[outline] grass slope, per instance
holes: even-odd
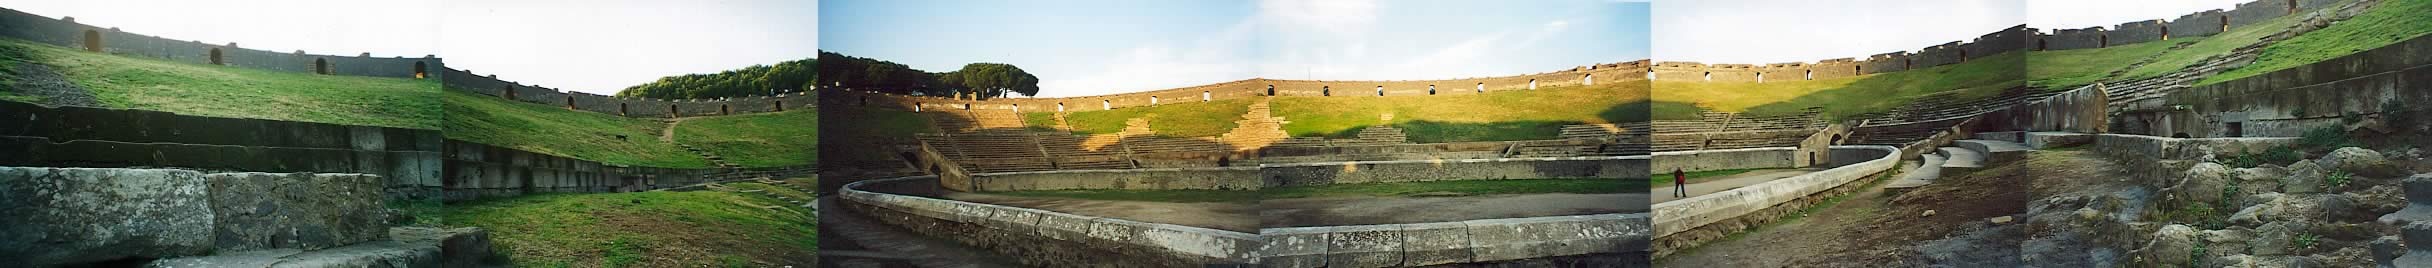
[[[809,265],[817,243],[812,211],[757,194],[715,191],[653,192],[600,194],[537,194],[450,206],[443,218],[451,226],[475,226],[487,229],[496,247],[518,267],[708,267],[774,267],[780,265]],[[778,187],[752,186],[756,183],[734,183],[740,188],[780,191],[799,196],[809,195]]]
[[[1958,92],[1956,97],[1964,99],[1990,97],[2007,88],[2023,85],[2026,53],[2011,52],[1972,60],[1965,63],[1896,72],[1842,78],[1755,83],[1716,83],[1689,81],[1656,81],[1653,99],[1657,104],[1659,119],[1695,119],[1694,112],[1682,113],[1682,104],[1695,104],[1726,112],[1743,112],[1755,115],[1784,115],[1800,113],[1809,107],[1829,107],[1825,112],[1828,119],[1845,119],[1856,114],[1886,111],[1925,95],[1944,92]]]
[[[2195,84],[2206,85],[2238,79],[2318,62],[2396,43],[2432,32],[2432,4],[2432,0],[2388,0],[2380,3],[2373,8],[2339,23],[2266,46],[2254,63],[2209,77]],[[2289,19],[2298,16],[2289,16],[2282,19]]]
[[[384,78],[285,72],[178,62],[144,57],[109,55],[14,39],[0,38],[0,49],[24,51],[25,59],[48,65],[79,87],[89,90],[106,106],[171,112],[189,115],[263,119],[426,129],[438,129],[441,124],[440,85],[436,79]],[[24,95],[10,99],[25,100]]]
[[[1067,115],[1067,122],[1072,126],[1075,133],[1116,133],[1124,130],[1126,121],[1132,118],[1150,118],[1149,127],[1161,136],[1180,137],[1204,137],[1221,135],[1235,127],[1243,114],[1247,112],[1254,99],[1232,99],[1201,102],[1176,103],[1142,107],[1123,108],[1112,110],[1073,112]],[[1053,112],[1033,112],[1024,114],[1025,124],[1031,126],[1054,126]]]
[[[449,138],[613,164],[673,168],[700,168],[711,167],[708,161],[658,138],[666,126],[663,122],[630,118],[506,100],[489,96],[450,90],[445,93],[445,110],[449,116],[444,125],[445,135]]]
[[[730,163],[747,167],[799,166],[815,163],[818,128],[818,114],[813,110],[795,110],[782,112],[694,118],[687,119],[676,126],[674,138],[677,142],[701,148],[722,157]]]
[[[1284,130],[1294,136],[1318,136],[1347,137],[1366,127],[1388,125],[1403,129],[1412,141],[1426,143],[1470,141],[1497,141],[1550,139],[1557,137],[1561,125],[1589,123],[1614,123],[1643,121],[1646,117],[1648,89],[1645,83],[1624,82],[1589,86],[1549,87],[1536,90],[1505,90],[1473,95],[1398,96],[1378,97],[1276,97],[1272,106],[1274,114],[1285,118]],[[1383,114],[1393,114],[1391,122],[1379,120]]]
[[[2030,51],[2027,70],[2030,85],[2051,89],[2070,89],[2096,82],[2116,71],[2153,56],[2161,54],[2180,44],[2196,42],[2206,39],[2205,38],[2180,38],[2164,41],[2157,41],[2103,48],[2066,50]]]
[[[918,133],[931,133],[935,132],[928,117],[908,111],[839,106],[821,107],[825,118],[823,123],[825,132],[816,148],[822,148],[819,154],[821,159],[852,161],[875,161],[887,159],[890,150],[878,147],[877,141],[908,140]]]

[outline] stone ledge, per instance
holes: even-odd
[[[1884,153],[1877,158],[1821,171],[1803,174],[1730,190],[1652,205],[1654,237],[1662,237],[1740,216],[1831,189],[1892,169],[1899,161],[1899,149],[1889,146],[1870,145],[1866,146],[1834,146],[1833,150],[1875,150]]]

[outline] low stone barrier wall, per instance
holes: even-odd
[[[447,140],[444,146],[444,160],[447,164],[441,175],[444,181],[443,200],[458,201],[492,197],[516,196],[527,193],[558,192],[625,192],[672,188],[705,183],[753,179],[760,175],[775,176],[815,172],[814,168],[808,166],[742,170],[631,167],[611,165],[592,161],[538,153],[465,141]]]
[[[153,258],[276,248],[314,250],[389,238],[382,192],[388,182],[381,176],[365,174],[309,173],[210,173],[172,169],[9,167],[0,169],[0,200],[0,235],[0,257],[0,266],[45,266],[86,263],[132,258]]]
[[[1601,156],[1593,157],[1516,158],[1486,159],[1378,161],[1325,162],[1319,163],[1265,164],[1259,167],[1267,187],[1278,187],[1358,183],[1418,182],[1429,181],[1568,178],[1647,178],[1647,156]]]
[[[154,111],[81,107],[46,107],[27,103],[0,100],[0,125],[0,156],[0,165],[62,167],[167,167],[274,172],[363,173],[387,177],[390,198],[417,198],[435,196],[441,187],[439,154],[442,136],[437,130],[394,128],[256,119],[196,116]]]
[[[1660,174],[1667,174],[1676,169],[1687,172],[1743,169],[1788,168],[1796,166],[1797,147],[1768,147],[1758,148],[1661,152],[1654,153],[1653,158],[1661,161],[1655,161],[1650,171]]]
[[[1815,196],[1851,187],[1853,183],[1892,170],[1900,161],[1899,148],[1887,146],[1868,145],[1864,146],[1832,146],[1835,161],[1857,161],[1829,169],[1780,179],[1730,190],[1652,205],[1656,256],[1666,255],[1668,250],[1686,248],[1771,220],[1773,213],[1758,213],[1784,206],[1802,206]]]
[[[1034,209],[975,203],[872,191],[868,189],[897,187],[930,188],[916,185],[890,186],[885,184],[914,184],[936,181],[935,175],[862,181],[847,184],[841,192],[847,206],[881,221],[933,237],[952,239],[961,243],[991,250],[1013,258],[1027,265],[1045,267],[1105,266],[1118,267],[1197,267],[1209,265],[1247,265],[1257,262],[1256,251],[1263,241],[1258,235],[1196,227],[1077,215]]]
[[[1091,189],[1140,190],[1256,190],[1261,188],[1260,169],[1256,167],[1222,167],[1218,168],[1185,168],[1106,170],[1072,170],[974,174],[971,181],[974,185],[970,188],[978,192]]]
[[[2219,157],[2227,157],[2233,154],[2259,153],[2273,147],[2291,145],[2295,144],[2298,138],[2175,138],[2139,135],[2115,134],[2102,134],[2094,138],[2094,149],[2099,152],[2117,157],[2163,160],[2189,160],[2198,159],[2208,154],[2214,154]]]
[[[1262,229],[1260,235],[1267,243],[1258,251],[1263,267],[1408,267],[1454,264],[1495,263],[1590,255],[1604,257],[1586,263],[1607,263],[1618,266],[1647,260],[1643,254],[1648,251],[1649,219],[1646,213],[1633,213],[1470,220],[1453,222],[1279,228]]]

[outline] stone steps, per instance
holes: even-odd
[[[1906,190],[1929,185],[1940,176],[1941,168],[1946,165],[1946,157],[1934,154],[1921,154],[1922,162],[1902,175],[1898,180],[1886,185],[1885,190]]]
[[[1956,147],[1940,147],[1937,151],[1946,159],[1938,166],[1950,168],[1984,168],[1983,162],[1986,157],[1980,152],[1964,148]]]
[[[1984,155],[1984,164],[1989,165],[2024,159],[2027,153],[2034,150],[2026,145],[2014,142],[1990,140],[1970,139],[1953,141],[1960,147],[1980,153]]]

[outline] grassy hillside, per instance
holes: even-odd
[[[91,91],[105,106],[174,112],[179,114],[427,129],[438,129],[441,123],[440,85],[436,79],[379,78],[271,71],[179,62],[142,57],[110,55],[14,39],[0,38],[0,48],[25,56],[0,61],[26,60],[47,65],[76,85]],[[29,96],[16,96],[9,99],[27,100]],[[17,62],[0,62],[12,66]]]
[[[2339,23],[2266,46],[2254,63],[2209,77],[2196,84],[2203,85],[2238,79],[2318,62],[2396,43],[2432,32],[2432,11],[2432,0],[2385,0],[2373,8]]]
[[[1492,91],[1476,95],[1396,96],[1380,97],[1277,97],[1272,104],[1273,113],[1290,121],[1282,127],[1293,136],[1322,136],[1347,137],[1366,127],[1387,124],[1403,129],[1413,142],[1501,141],[1549,139],[1557,137],[1561,125],[1588,123],[1615,123],[1645,120],[1648,91],[1645,83],[1631,82],[1587,86],[1549,87],[1531,91],[1521,90]],[[1383,114],[1393,114],[1391,122],[1379,121]]]
[[[2206,38],[2180,38],[2164,41],[2157,41],[2095,49],[2036,51],[2029,51],[2027,71],[2030,84],[2050,89],[2069,89],[2094,83],[2108,76],[2113,72],[2127,67],[2155,55],[2161,54],[2180,44],[2198,42]]]
[[[676,126],[674,141],[707,150],[733,164],[749,167],[795,166],[815,163],[818,128],[818,114],[813,110],[795,110],[783,112],[692,118],[688,118]]]
[[[450,90],[443,94],[446,100],[445,111],[449,117],[444,124],[444,133],[449,138],[613,164],[678,168],[710,168],[708,161],[659,138],[666,126],[663,122],[630,118],[506,100],[496,97]]]
[[[931,133],[935,132],[928,117],[909,111],[878,109],[844,106],[829,106],[821,109],[825,119],[826,132],[816,147],[824,149],[819,152],[821,159],[851,161],[885,160],[892,149],[878,148],[876,141],[911,140],[916,133]]]
[[[651,192],[596,194],[540,194],[451,205],[442,217],[450,226],[475,226],[487,229],[496,248],[519,267],[774,267],[785,265],[808,267],[817,245],[813,211],[757,194],[719,191]],[[753,183],[731,183],[735,188],[771,191],[790,196],[806,196],[810,194]]]
[[[1116,133],[1124,130],[1126,121],[1132,118],[1150,118],[1149,127],[1161,136],[1184,137],[1195,137],[1218,136],[1232,129],[1255,100],[1251,99],[1232,99],[1203,102],[1190,102],[1141,107],[1121,108],[1112,110],[1075,112],[1068,114],[1066,120],[1074,129],[1074,133]],[[1052,112],[1024,113],[1025,125],[1044,127],[1055,125]]]
[[[1828,118],[1841,119],[1861,113],[1887,111],[1922,95],[1955,91],[1959,98],[1980,98],[1992,96],[2007,88],[2022,85],[2026,53],[2012,52],[1972,60],[1966,63],[1887,73],[1842,78],[1754,83],[1716,83],[1696,81],[1654,81],[1654,105],[1661,119],[1681,119],[1688,104],[1700,105],[1726,112],[1744,112],[1757,115],[1779,115],[1800,113],[1809,107],[1824,107]],[[1684,114],[1694,118],[1694,111]]]

